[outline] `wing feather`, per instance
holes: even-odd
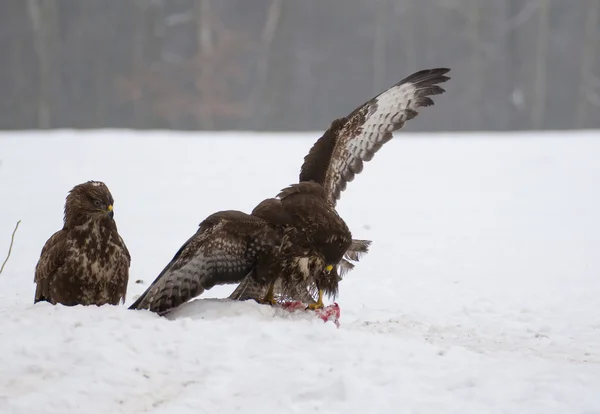
[[[256,260],[257,246],[270,242],[269,236],[265,234],[266,226],[264,220],[236,211],[214,213],[201,224],[198,230],[179,250],[171,261],[142,295],[128,309],[146,309],[163,314],[197,296],[216,285],[239,283],[253,270]]]
[[[313,146],[305,158],[300,174],[300,181],[316,181],[325,187],[330,203],[334,206],[349,182],[353,181],[354,177],[363,171],[364,163],[370,161],[383,145],[391,139],[393,132],[402,128],[406,122],[418,115],[417,109],[435,104],[430,96],[442,94],[446,91],[436,84],[448,81],[449,77],[445,76],[449,69],[438,68],[416,72],[402,80],[390,88],[354,110],[349,116],[333,121],[330,127]]]
[[[252,299],[258,301],[266,295],[269,286],[259,284],[251,275],[248,275],[229,296],[229,299],[242,301]],[[281,280],[277,280],[274,286],[274,295],[281,300],[293,300],[302,302],[308,304],[316,303],[315,299],[309,290],[305,286],[299,285],[295,285],[292,292],[283,288]]]
[[[67,236],[67,232],[63,229],[53,234],[45,243],[40,254],[40,258],[35,268],[34,281],[36,284],[36,289],[34,299],[34,303],[41,301],[49,300],[49,292],[50,280],[53,276],[65,262],[65,243]]]

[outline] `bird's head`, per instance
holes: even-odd
[[[114,216],[113,206],[114,202],[113,198],[108,188],[103,182],[95,181],[90,181],[77,185],[70,191],[66,199],[64,214],[64,222],[67,227],[77,226],[86,222],[91,218],[107,218],[112,219]]]

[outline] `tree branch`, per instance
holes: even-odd
[[[5,260],[0,268],[0,275],[4,269],[5,266],[10,257],[11,252],[14,241],[15,234],[21,221],[20,219],[16,224],[15,228],[12,234],[11,241],[9,248],[9,250],[7,256]]]

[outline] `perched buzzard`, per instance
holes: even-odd
[[[336,203],[347,184],[362,171],[364,162],[370,161],[383,144],[392,138],[392,133],[416,116],[418,107],[434,105],[429,96],[443,93],[444,89],[437,85],[448,80],[446,74],[450,69],[433,69],[416,72],[359,107],[346,117],[335,120],[306,156],[300,173],[299,182],[281,191],[277,198],[264,200],[249,214],[237,211],[217,212],[201,223],[197,232],[180,249],[171,261],[130,309],[146,309],[163,314],[216,285],[242,283],[230,297],[237,299],[253,297],[264,303],[273,303],[276,288],[286,295],[306,297],[312,291],[318,292],[318,299],[310,305],[314,308],[323,307],[323,295],[336,295],[342,271],[352,266],[348,260],[358,260],[358,255],[368,249],[369,241],[353,240],[350,230],[335,210]],[[257,291],[264,295],[258,298]]]
[[[36,288],[34,302],[47,301],[53,304],[59,303],[68,306],[79,305],[102,305],[106,304],[117,305],[120,301],[124,302],[127,289],[130,260],[130,255],[124,242],[118,233],[116,224],[113,218],[113,197],[105,184],[97,181],[88,181],[73,188],[67,196],[64,211],[64,224],[62,229],[52,235],[44,245],[35,270],[35,278]]]

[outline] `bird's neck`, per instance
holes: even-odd
[[[91,215],[80,214],[70,216],[68,220],[65,220],[64,229],[68,230],[83,226],[88,227],[105,227],[111,229],[116,229],[116,224],[112,218],[105,214]]]

